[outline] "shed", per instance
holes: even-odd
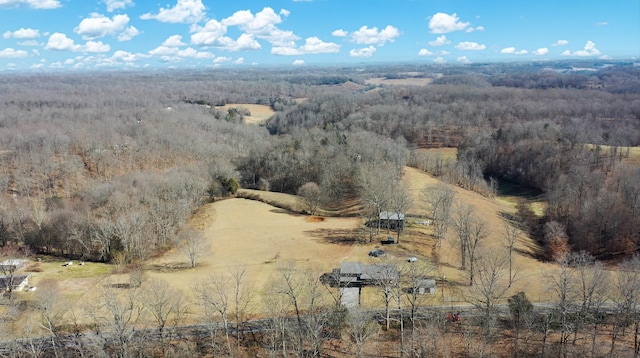
[[[396,281],[400,278],[397,269],[394,265],[384,264],[367,265],[359,262],[342,262],[339,273],[339,283],[341,287],[350,286],[356,286],[375,285],[381,280],[389,280]]]
[[[391,212],[387,211],[382,211],[379,215],[380,226],[383,228],[388,228],[394,230],[398,229],[399,230],[403,230],[405,217],[404,213]]]
[[[436,281],[433,279],[423,279],[418,282],[417,289],[419,294],[435,294],[436,286]]]
[[[1,262],[0,263],[0,270],[2,270],[2,272],[11,272],[16,271],[24,267],[28,264],[28,260],[24,259],[8,259]]]
[[[32,274],[21,274],[19,275],[8,276],[4,275],[0,276],[0,291],[6,292],[10,285],[12,286],[12,291],[22,291],[28,288],[30,278]]]

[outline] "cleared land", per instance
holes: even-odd
[[[163,278],[195,301],[193,286],[210,276],[228,273],[238,266],[246,267],[248,283],[256,295],[255,304],[259,305],[260,297],[269,290],[281,267],[292,264],[319,273],[328,272],[345,261],[378,262],[385,260],[404,262],[407,257],[416,256],[421,260],[433,260],[436,253],[430,227],[414,223],[422,219],[410,218],[406,232],[402,235],[400,244],[384,246],[389,255],[383,259],[368,258],[368,251],[380,246],[379,239],[396,233],[387,234],[384,230],[372,243],[368,243],[368,233],[360,218],[313,217],[298,215],[257,200],[234,198],[203,205],[188,225],[203,232],[209,246],[205,255],[199,258],[197,268],[188,268],[188,259],[176,249],[145,263],[146,276]],[[47,276],[59,279],[66,296],[72,301],[76,317],[82,316],[83,300],[91,296],[91,292],[102,285],[128,282],[128,275],[109,273],[109,265],[90,263],[83,266],[62,267],[62,261],[38,262],[38,272],[34,272],[34,285]],[[514,258],[514,265],[519,278],[512,287],[511,292],[525,291],[532,301],[547,301],[550,296],[545,284],[547,275],[555,270],[557,266],[538,261],[531,255],[538,247],[524,236],[519,243]],[[468,289],[465,272],[461,271],[455,237],[452,229],[447,239],[437,251],[441,268],[433,274],[437,279],[446,278],[445,283],[440,285],[432,304],[463,304]],[[481,254],[504,252],[503,241],[504,226],[500,213],[514,211],[509,202],[484,197],[472,192],[456,188],[458,199],[476,208],[478,214],[484,219],[491,234],[482,245]],[[426,204],[422,197],[424,187],[438,183],[437,179],[416,169],[406,167],[404,178],[414,198],[412,207],[407,214],[424,218],[427,212]],[[273,193],[261,193],[263,201],[279,202],[281,207],[293,207],[299,202],[295,196]],[[380,304],[372,287],[365,290],[364,302],[372,307]],[[23,293],[25,300],[32,293]]]
[[[268,106],[264,105],[250,104],[227,104],[224,106],[215,107],[217,110],[226,111],[231,108],[244,108],[248,109],[251,114],[250,116],[245,116],[244,119],[246,123],[253,124],[258,124],[263,123],[272,116],[276,112]]]
[[[404,86],[408,85],[415,86],[425,86],[431,83],[434,80],[430,78],[419,78],[410,77],[408,78],[398,79],[376,78],[372,78],[365,81],[367,84],[380,85],[400,85]]]

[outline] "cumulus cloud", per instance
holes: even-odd
[[[145,20],[152,19],[168,23],[194,23],[203,19],[205,15],[205,7],[202,2],[202,0],[177,0],[176,4],[172,7],[160,8],[157,14],[147,13],[140,16],[140,18]]]
[[[508,48],[503,48],[500,52],[500,53],[505,54],[510,54],[521,55],[528,54],[528,51],[523,49],[524,50],[516,50],[516,48],[514,47],[506,47]]]
[[[471,64],[472,62],[465,56],[461,56],[457,58],[457,62],[459,62],[463,64]]]
[[[74,40],[68,38],[65,34],[61,33],[55,33],[50,36],[46,45],[45,44],[45,49],[50,50],[61,51],[84,52],[94,52],[96,53],[107,52],[110,50],[110,46],[99,41],[88,41],[83,45],[75,44]]]
[[[193,33],[191,36],[191,43],[195,45],[206,46],[214,45],[218,39],[222,38],[227,32],[227,27],[218,21],[214,19],[207,22],[203,27],[197,26],[192,26],[191,32]]]
[[[25,5],[31,8],[36,9],[55,9],[61,7],[61,4],[59,0],[0,0],[0,7],[4,6],[5,7],[12,7]]]
[[[429,44],[431,46],[442,46],[446,44],[449,44],[451,41],[447,39],[445,35],[441,35],[436,38],[436,40],[430,41]]]
[[[375,47],[371,45],[371,46],[365,48],[355,49],[350,50],[350,54],[349,52],[350,57],[363,58],[367,58],[373,56],[373,55],[376,51]]]
[[[429,28],[432,33],[447,33],[460,30],[464,30],[470,26],[470,22],[462,22],[458,17],[456,13],[450,15],[445,13],[438,12],[432,16],[429,22]]]
[[[552,44],[552,46],[563,46],[568,44],[569,42],[570,41],[566,40],[561,39]]]
[[[130,18],[126,14],[116,15],[112,18],[110,18],[100,14],[93,13],[87,18],[83,19],[74,31],[80,35],[86,40],[101,38],[107,36],[114,36],[120,41],[126,41],[138,35],[139,31],[134,26],[128,26]]]
[[[549,51],[548,48],[546,48],[542,47],[544,48],[539,48],[534,51],[533,52],[534,55],[538,55],[539,56],[548,54]]]
[[[468,33],[476,31],[483,31],[486,29],[482,26],[481,26],[474,27],[469,27],[464,31]]]
[[[292,63],[292,65],[296,66],[300,66],[305,65],[305,61],[303,60],[294,60]]]
[[[335,30],[331,33],[333,36],[340,37],[344,37],[348,36],[348,32],[344,30],[340,29],[336,30]]]
[[[369,28],[367,26],[363,26],[358,30],[351,34],[351,41],[357,44],[371,45],[375,45],[382,46],[387,42],[394,42],[397,37],[399,37],[400,33],[396,27],[389,25],[388,24],[385,28],[379,31],[377,27]]]
[[[39,30],[35,29],[27,28],[19,28],[21,29],[11,32],[12,31],[7,31],[3,34],[3,38],[8,39],[8,38],[25,39],[34,39],[40,37],[40,35]]]
[[[443,64],[447,63],[446,59],[443,59],[445,58],[438,56],[440,57],[435,58],[433,61],[434,63],[439,64]]]
[[[305,40],[305,44],[297,48],[293,47],[272,47],[271,53],[275,55],[283,55],[288,56],[295,55],[314,54],[331,53],[335,53],[339,52],[340,45],[330,42],[325,42],[316,37],[310,37]]]
[[[594,42],[589,40],[587,42],[582,50],[580,50],[572,52],[568,50],[564,51],[561,55],[568,56],[577,56],[581,57],[596,56],[601,55],[601,52],[597,49],[595,44]]]
[[[294,46],[295,41],[300,38],[291,31],[280,30],[276,25],[282,23],[282,16],[287,16],[289,12],[282,9],[278,15],[271,7],[266,7],[262,10],[254,15],[248,10],[238,11],[231,16],[222,20],[221,24],[225,26],[236,26],[242,31],[251,35],[255,38],[266,40],[275,46],[288,47]]]
[[[245,60],[243,57],[240,57],[238,58],[234,61],[232,62],[235,64],[243,64]]]
[[[182,36],[180,35],[173,35],[169,37],[162,43],[163,46],[174,47],[182,46],[186,45],[186,44],[182,42]]]
[[[419,56],[432,56],[433,54],[433,53],[426,49],[420,49],[418,55]]]
[[[132,6],[134,5],[133,0],[102,0],[102,3],[104,3],[108,12],[112,12],[119,9],[124,9],[127,7]]]
[[[456,49],[461,50],[471,50],[475,51],[484,50],[487,48],[484,44],[479,44],[475,42],[459,42],[455,47]]]
[[[0,50],[0,58],[21,58],[26,57],[29,55],[27,51],[21,50],[16,50],[12,48],[6,48],[2,50]]]

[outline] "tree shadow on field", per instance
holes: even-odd
[[[189,269],[192,267],[188,263],[184,262],[171,262],[173,263],[156,264],[150,265],[146,265],[145,268],[147,270],[156,272],[165,273],[180,271]]]
[[[359,229],[317,229],[306,231],[305,233],[317,239],[321,242],[333,244],[350,245],[365,243],[365,241],[362,235],[362,231]]]

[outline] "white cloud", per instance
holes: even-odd
[[[336,30],[331,33],[333,36],[340,37],[344,37],[348,36],[348,32],[344,30],[340,29]]]
[[[459,62],[463,64],[471,64],[472,62],[465,56],[461,56],[457,58],[457,62]]]
[[[548,54],[549,51],[548,48],[539,48],[534,51],[533,52],[534,55],[538,55],[539,56]]]
[[[61,7],[61,4],[59,0],[0,0],[0,6],[4,6],[9,7],[25,5],[31,8],[36,9],[55,9]]]
[[[217,64],[229,62],[233,59],[230,57],[216,57],[213,62]]]
[[[284,31],[275,26],[283,21],[281,15],[286,16],[289,12],[284,10],[280,11],[280,15],[275,13],[271,7],[266,7],[262,10],[254,15],[248,10],[238,11],[231,16],[222,20],[221,23],[225,26],[236,26],[242,31],[254,36],[256,38],[266,40],[275,46],[286,47],[290,47],[294,46],[295,41],[300,38],[291,31]]]
[[[81,52],[87,52],[98,53],[107,52],[110,50],[110,46],[107,44],[105,44],[100,41],[88,41],[85,45],[81,47]]]
[[[419,56],[432,56],[433,54],[433,53],[426,49],[420,49],[418,55]]]
[[[128,41],[132,39],[134,37],[140,34],[140,31],[136,28],[133,26],[129,26],[125,31],[121,33],[116,37],[118,41]]]
[[[608,22],[604,21],[600,21],[602,22],[598,22],[597,21],[596,26],[607,26],[608,24]]]
[[[118,9],[124,9],[127,7],[132,6],[134,5],[133,0],[102,0],[102,4],[103,2],[106,6],[108,12],[112,12]]]
[[[477,51],[486,49],[486,46],[483,44],[479,44],[475,42],[459,42],[455,47],[456,49],[461,50],[472,50]]]
[[[40,35],[39,30],[28,28],[20,28],[20,29],[12,32],[8,31],[3,34],[3,38],[8,39],[8,38],[25,39],[34,39],[40,37]]]
[[[75,44],[73,40],[68,38],[65,34],[61,33],[55,33],[50,36],[46,45],[45,49],[49,50],[64,51],[78,51],[81,46]]]
[[[74,40],[68,38],[65,34],[61,33],[55,33],[50,36],[46,45],[45,44],[45,49],[49,50],[62,51],[85,52],[107,52],[110,50],[110,46],[99,41],[88,41],[85,45],[75,44]]]
[[[171,56],[176,54],[179,50],[177,47],[160,46],[148,52],[148,53],[153,56]]]
[[[292,63],[292,65],[296,66],[300,66],[305,65],[305,61],[303,60],[294,60]]]
[[[202,20],[205,16],[205,7],[202,3],[202,0],[177,0],[176,4],[172,7],[160,8],[157,14],[145,13],[139,18],[146,20],[151,19],[155,19],[161,22],[172,23],[194,23]]]
[[[445,35],[441,35],[436,38],[436,40],[432,41],[429,42],[429,45],[432,46],[442,46],[446,44],[449,44],[451,41],[447,39]]]
[[[483,31],[486,29],[482,26],[478,26],[474,28],[472,27],[467,28],[467,29],[464,31],[468,33],[476,31]]]
[[[182,36],[180,35],[173,35],[169,37],[162,43],[163,46],[174,47],[183,46],[186,44],[182,42]]]
[[[569,41],[561,39],[552,44],[552,46],[563,46],[568,44],[569,42]]]
[[[245,60],[243,57],[240,57],[238,58],[234,61],[232,62],[235,64],[243,64]]]
[[[359,44],[371,45],[374,44],[379,46],[383,46],[387,42],[394,42],[397,37],[399,37],[400,33],[396,27],[389,25],[388,24],[385,28],[379,31],[377,27],[369,28],[367,26],[363,26],[358,30],[351,34],[351,39],[354,43]]]
[[[2,50],[0,50],[0,58],[21,58],[26,57],[29,55],[27,51],[21,50],[16,50],[12,48],[6,48]]]
[[[39,69],[43,67],[45,65],[42,63],[36,63],[38,64],[34,64],[29,68],[34,69]]]
[[[445,58],[438,56],[440,57],[435,58],[433,61],[434,63],[439,64],[444,64],[448,62],[444,59]]]
[[[367,58],[373,56],[373,55],[376,51],[375,47],[371,45],[371,46],[364,48],[356,49],[352,49],[349,54],[350,54],[350,57],[354,57]]]
[[[456,13],[451,15],[444,13],[439,12],[432,16],[429,22],[429,28],[432,33],[447,33],[460,30],[464,30],[471,24],[468,22],[461,22]]]
[[[103,15],[95,13],[93,13],[87,18],[83,19],[74,31],[83,37],[84,40],[101,38],[107,36],[112,36],[117,37],[119,41],[124,41],[129,40],[139,34],[139,31],[133,26],[128,26],[130,18],[126,14],[116,15],[111,19]]]
[[[36,40],[28,40],[24,41],[18,42],[19,45],[24,46],[38,46],[40,45],[38,41]]]
[[[595,56],[601,55],[601,52],[597,49],[595,44],[594,42],[589,40],[587,42],[582,50],[580,50],[572,52],[568,50],[564,51],[561,55],[568,56],[578,56],[582,57]]]
[[[195,45],[199,45],[204,46],[214,45],[217,40],[225,35],[227,31],[227,27],[221,23],[214,19],[207,22],[204,27],[196,26],[192,26],[191,31],[193,33],[191,36],[191,43]]]
[[[521,55],[528,54],[528,51],[523,49],[518,51],[515,47],[506,47],[508,48],[503,48],[500,52],[500,53],[505,54],[510,54]]]
[[[305,40],[305,44],[297,48],[293,47],[272,47],[271,53],[275,55],[283,55],[287,56],[296,55],[312,54],[331,53],[335,53],[339,52],[340,45],[330,42],[325,42],[316,37],[310,37]]]

